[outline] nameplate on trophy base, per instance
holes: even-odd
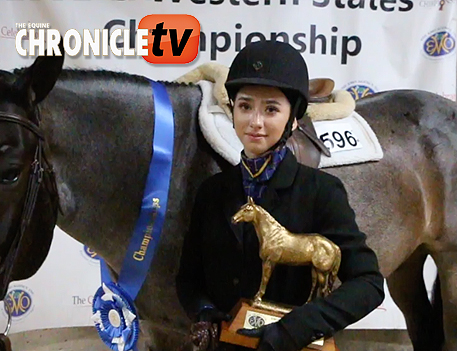
[[[237,330],[243,328],[250,329],[260,327],[277,321],[283,317],[290,310],[277,311],[282,309],[277,307],[265,309],[251,306],[250,300],[245,299],[241,299],[231,312],[232,320],[229,322],[222,322],[221,327],[220,341],[226,343],[233,344],[249,348],[256,349],[260,339],[241,335],[236,333]],[[312,351],[316,350],[323,351],[337,351],[333,338],[326,339],[322,338],[315,341],[301,351]]]

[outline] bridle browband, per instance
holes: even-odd
[[[32,122],[28,119],[16,114],[10,113],[0,112],[0,121],[3,122],[9,122],[18,124],[28,129],[36,135],[39,139],[44,140],[44,137],[38,125]]]

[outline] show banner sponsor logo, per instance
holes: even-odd
[[[70,303],[74,306],[83,307],[91,307],[92,305],[93,299],[93,295],[85,296],[78,295],[75,295],[71,296],[72,302]]]
[[[0,25],[0,38],[7,39],[15,39],[16,35],[18,31],[17,29],[10,26],[4,25]]]
[[[30,314],[33,309],[33,292],[27,287],[23,285],[17,285],[9,290],[5,298],[4,303],[7,304],[11,312],[12,316],[14,320],[21,320]],[[6,312],[6,305],[4,307],[4,312],[6,316]]]
[[[379,90],[374,86],[374,85],[367,81],[352,81],[343,87],[343,89],[349,92],[355,100],[357,100],[366,96],[373,94]]]
[[[81,249],[79,251],[82,258],[90,265],[95,267],[99,267],[99,262],[101,258],[101,256],[97,254],[94,250],[86,246],[81,245]]]
[[[18,33],[20,29],[16,27],[17,26],[13,23],[11,24],[0,24],[0,39],[8,39],[15,40]],[[27,33],[21,40],[25,41],[29,40],[29,36]],[[38,39],[38,32],[35,33],[35,38]]]
[[[427,8],[431,8],[434,7],[438,8],[439,11],[442,11],[448,7],[448,6],[445,5],[450,5],[450,4],[455,2],[457,0],[420,0],[419,2],[419,6]]]
[[[95,251],[84,245],[83,250],[84,254],[91,259],[96,260],[100,260],[100,257]]]
[[[440,59],[455,53],[455,49],[456,43],[455,34],[448,28],[442,27],[426,34],[422,39],[422,48],[423,52],[428,58],[433,59]]]

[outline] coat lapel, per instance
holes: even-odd
[[[225,193],[224,194],[223,203],[224,215],[236,238],[241,245],[243,242],[243,231],[244,223],[233,224],[231,220],[232,217],[240,208],[243,205],[247,202],[247,198],[245,196],[243,187],[242,182],[242,178],[241,171],[239,166],[235,166],[226,171]]]
[[[274,218],[278,219],[277,216],[281,214],[278,212],[280,208],[288,210],[288,206],[282,206],[281,200],[278,191],[292,186],[298,167],[295,157],[290,150],[287,150],[284,160],[280,163],[273,176],[269,181],[268,186],[259,203],[259,205],[268,211]]]

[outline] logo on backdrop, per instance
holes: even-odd
[[[86,246],[81,245],[80,253],[84,260],[90,264],[90,265],[97,266],[99,265],[99,262],[101,258],[101,256],[97,254],[94,250]]]
[[[91,51],[94,56],[108,56],[110,51],[114,56],[142,56],[148,63],[163,64],[185,64],[193,61],[197,57],[200,34],[200,24],[195,17],[188,15],[147,15],[140,21],[136,35],[132,36],[130,30],[118,28],[111,32],[107,29],[93,29],[93,35],[90,29],[83,29],[82,35],[75,29],[70,29],[61,34],[57,29],[52,29],[50,23],[15,23],[17,32],[15,36],[17,53],[22,56],[35,56],[37,51],[40,56],[45,55],[45,49],[50,56],[54,53],[60,56],[59,43],[62,39],[64,52],[70,56],[76,56],[82,52],[83,56],[89,56]],[[122,51],[117,42],[119,37],[123,38]],[[28,37],[30,45],[24,45],[23,40]],[[132,48],[130,41],[136,44]]]
[[[439,12],[440,11],[444,11],[442,10],[446,9],[446,5],[450,4],[455,2],[457,0],[422,0],[420,1],[419,2],[419,6],[429,8],[434,7],[438,7]]]
[[[442,11],[445,5],[448,4],[455,2],[455,0],[440,0],[439,3],[439,10]]]
[[[94,251],[88,247],[84,245],[83,249],[85,254],[90,258],[96,260],[100,260],[100,256]]]
[[[439,59],[444,57],[449,56],[455,52],[456,40],[454,35],[449,28],[444,27],[427,33],[422,39],[423,43],[422,45],[422,49],[427,58],[435,59]]]
[[[3,303],[8,304],[8,305],[14,319],[19,320],[27,316],[33,309],[33,292],[27,287],[22,285],[18,285],[9,290]],[[5,316],[7,312],[5,305],[4,310]]]
[[[86,296],[78,295],[72,295],[71,298],[71,303],[73,306],[82,307],[92,307],[93,297],[93,295]]]
[[[341,88],[349,92],[355,100],[357,100],[366,96],[373,94],[378,91],[378,90],[374,85],[369,82],[365,81],[353,81]]]
[[[1,27],[0,25],[0,39],[15,39],[16,36],[19,30],[11,26],[6,25],[2,25]]]

